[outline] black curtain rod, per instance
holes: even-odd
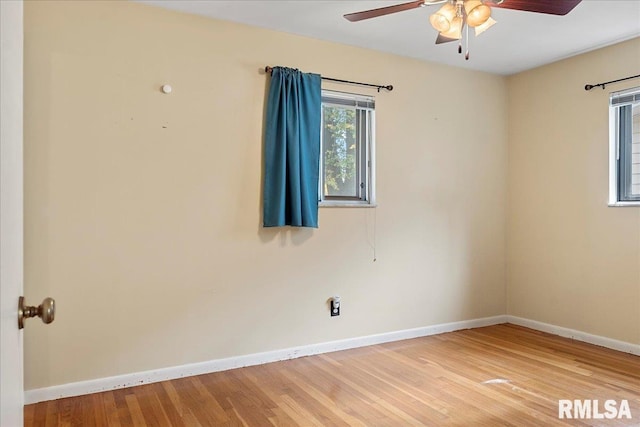
[[[376,88],[379,93],[381,89],[385,89],[389,91],[393,90],[393,85],[378,85],[366,83],[357,82],[353,81],[338,79],[326,77],[321,77],[322,80],[324,80],[336,82],[356,85],[363,86],[372,87]],[[271,66],[265,66],[265,73],[271,73],[273,69]]]
[[[609,84],[627,80],[631,79],[640,78],[640,73],[639,75],[631,76],[619,79],[606,82],[593,85],[589,84],[585,85],[585,90],[588,91],[594,88],[595,87],[600,87],[604,90],[606,85]]]

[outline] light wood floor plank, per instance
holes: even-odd
[[[107,426],[111,427],[154,426],[194,427],[201,426],[391,426],[590,426],[640,426],[640,357],[508,324],[503,324],[332,353],[95,394],[24,406],[25,426]],[[594,420],[558,420],[558,399],[598,399],[603,404],[606,399],[627,400],[634,419]]]
[[[146,426],[147,424],[135,394],[132,393],[125,396],[125,400],[129,409],[131,415],[132,421],[132,426],[137,427]]]
[[[121,423],[118,414],[118,409],[112,392],[105,392],[107,393],[97,394],[93,395],[100,399],[101,397],[104,407],[105,414],[106,420],[106,425],[110,427],[121,427]]]

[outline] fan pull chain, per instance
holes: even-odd
[[[463,1],[460,1],[456,0],[456,17],[460,18],[462,20],[462,24],[463,28],[466,22],[466,19],[463,8]],[[461,38],[459,39],[458,52],[460,55],[462,52],[462,46],[463,40],[462,27],[461,32]]]
[[[465,35],[466,41],[465,39],[466,47],[465,60],[469,60],[470,55],[469,54],[469,41],[470,43],[469,34],[469,25],[466,25],[466,30],[465,28],[466,33]]]

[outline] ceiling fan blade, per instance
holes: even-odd
[[[505,0],[499,4],[495,4],[490,1],[487,3],[492,7],[510,9],[534,12],[547,14],[560,15],[566,15],[578,5],[583,0]]]
[[[386,15],[404,11],[414,9],[420,7],[425,4],[426,0],[419,0],[410,2],[391,6],[358,12],[348,14],[344,15],[344,18],[352,22],[354,22]]]
[[[459,39],[450,38],[443,36],[442,36],[439,32],[435,42],[436,45],[450,42],[456,41]]]

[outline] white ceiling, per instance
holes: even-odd
[[[428,17],[438,6],[425,7],[354,23],[349,22],[341,16],[348,13],[402,3],[407,1],[365,0],[301,0],[293,1],[269,0],[138,0],[144,3],[189,13],[197,14],[345,44],[363,47],[429,61],[499,74],[508,75],[621,41],[640,36],[640,0],[584,0],[566,16],[558,16],[494,8],[491,15],[499,22],[477,38],[470,33],[470,60],[466,61],[457,52],[457,42],[435,46],[436,31],[429,25]],[[630,52],[637,56],[640,52]]]

